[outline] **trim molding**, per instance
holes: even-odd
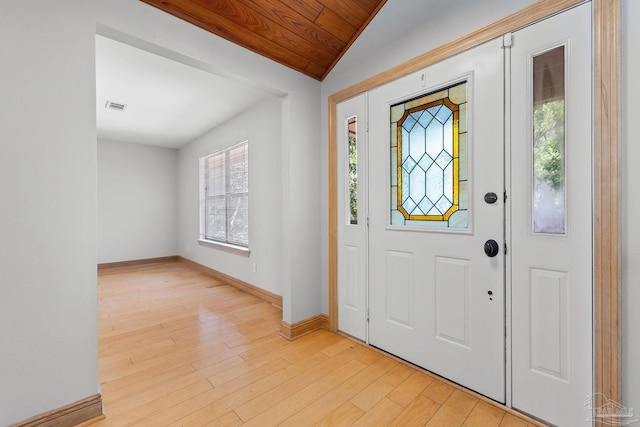
[[[212,248],[245,257],[250,257],[250,249],[241,247],[230,244],[208,240],[202,239],[198,240],[199,245]]]
[[[166,257],[161,257],[144,259],[125,261],[108,263],[98,264],[98,271],[106,270],[108,269],[126,267],[159,263],[172,262],[178,262],[178,256],[168,256]]]
[[[621,348],[620,283],[621,272],[620,225],[620,76],[620,19],[621,9],[620,0],[594,0],[593,6],[594,78],[594,271],[594,292],[595,344],[594,352],[595,392],[599,392],[616,402],[621,402]],[[596,422],[597,427],[604,425],[601,420]]]
[[[329,319],[327,315],[323,314],[319,314],[304,320],[290,324],[282,320],[281,325],[280,332],[282,336],[289,340],[294,340],[302,336],[319,329],[329,330]]]
[[[619,167],[620,145],[620,86],[620,0],[592,0],[593,13],[594,69],[594,198],[593,202],[594,216],[594,366],[595,392],[601,392],[613,401],[620,402],[621,361],[620,310],[620,172]],[[336,104],[347,99],[430,65],[509,32],[514,31],[582,3],[582,0],[542,0],[497,22],[457,40],[453,41],[379,74],[329,96],[328,101],[328,170],[328,182],[329,296],[329,331],[337,331],[338,321],[337,280],[337,177]]]
[[[91,420],[97,421],[99,418],[103,418],[102,398],[99,393],[76,402],[44,413],[12,425],[11,427],[48,427],[52,426],[61,427],[72,427],[82,423],[86,423]]]
[[[177,256],[177,261],[214,278],[225,282],[241,290],[259,298],[279,308],[282,308],[282,297],[269,291],[265,290],[243,281],[188,259],[181,256]]]

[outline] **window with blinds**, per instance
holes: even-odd
[[[205,241],[218,242],[248,248],[248,221],[249,188],[248,183],[249,164],[248,153],[248,140],[244,142],[216,152],[200,159],[200,219],[200,239]]]

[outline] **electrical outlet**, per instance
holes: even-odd
[[[252,263],[252,270],[255,274],[257,271],[257,265],[256,263]]]

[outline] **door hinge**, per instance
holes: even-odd
[[[513,43],[513,37],[512,33],[508,33],[503,36],[503,48],[511,48]]]
[[[366,315],[366,322],[369,322],[370,318],[370,315],[369,310],[367,310]]]
[[[369,217],[367,217],[366,220],[366,227],[369,228]]]
[[[506,203],[508,197],[507,196],[506,190],[505,192],[504,190],[503,197],[503,203]]]
[[[507,255],[508,250],[506,241],[504,244],[504,254]]]

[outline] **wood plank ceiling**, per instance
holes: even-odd
[[[320,81],[324,79],[350,46],[369,23],[387,0],[140,0],[182,19],[234,43],[291,68]]]

